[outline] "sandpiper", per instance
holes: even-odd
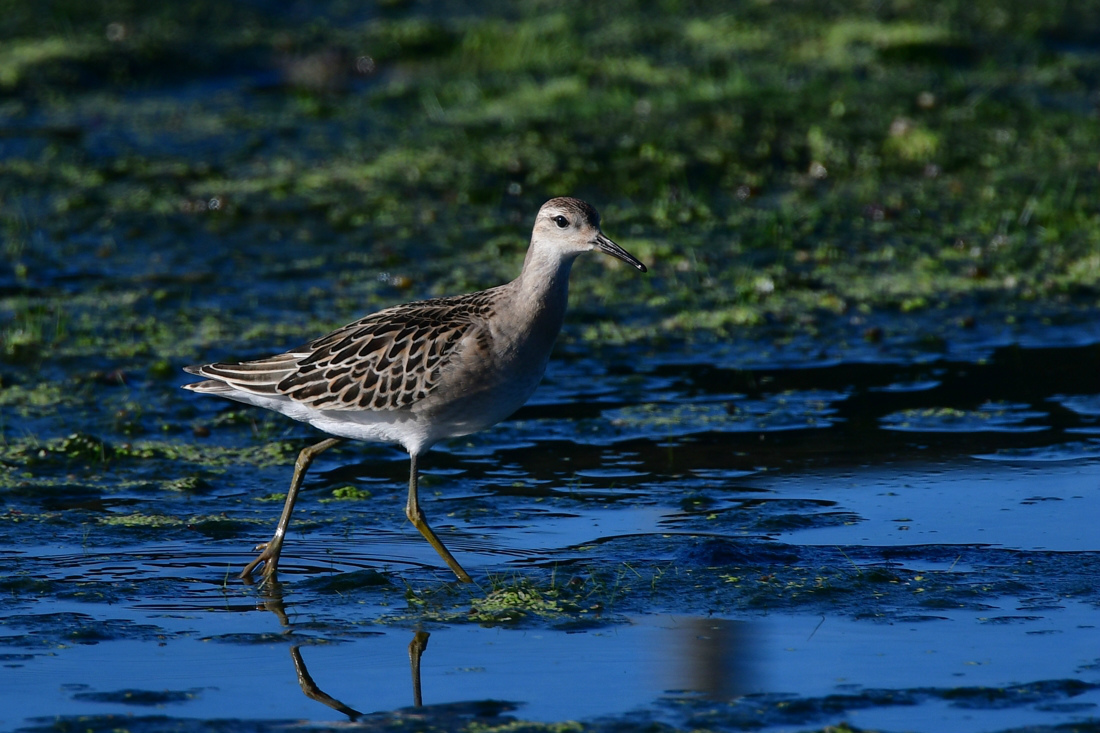
[[[473,581],[432,530],[418,504],[418,458],[440,440],[472,433],[504,420],[527,401],[542,378],[567,306],[569,273],[575,258],[585,251],[600,250],[647,272],[645,265],[601,233],[599,214],[588,202],[562,196],[546,202],[537,214],[529,247],[519,277],[506,284],[470,294],[419,301],[382,310],[288,352],[255,361],[188,366],[184,370],[208,379],[183,386],[188,389],[270,409],[311,425],[332,436],[300,451],[282,513],[271,541],[258,546],[259,554],[239,575],[249,581],[253,570],[262,563],[264,581],[274,579],[284,539],[304,475],[317,455],[347,439],[398,443],[408,451],[411,461],[406,515],[462,582]]]

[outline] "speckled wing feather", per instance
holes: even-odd
[[[375,313],[288,352],[261,360],[232,364],[220,363],[187,369],[193,373],[223,382],[237,389],[258,394],[281,395],[318,409],[331,410],[395,410],[407,407],[425,397],[439,384],[442,373],[461,341],[476,330],[493,314],[494,289],[471,294],[410,303]]]

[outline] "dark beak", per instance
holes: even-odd
[[[643,273],[647,272],[647,268],[644,264],[621,247],[608,238],[601,231],[593,242],[596,249],[619,259],[633,266]]]

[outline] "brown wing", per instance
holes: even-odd
[[[319,409],[334,410],[394,410],[404,408],[425,397],[439,385],[442,373],[462,340],[481,326],[492,311],[493,294],[492,290],[468,295],[416,302],[375,313],[296,349],[265,359],[237,364],[221,363],[189,368],[192,373],[224,382],[237,389],[260,394],[282,395]]]

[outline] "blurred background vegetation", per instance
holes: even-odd
[[[0,1],[0,319],[6,356],[149,353],[190,360],[219,339],[277,349],[384,304],[494,285],[515,276],[534,213],[545,198],[568,194],[590,199],[603,213],[605,231],[652,267],[648,276],[630,276],[614,263],[577,267],[573,337],[630,341],[660,338],[725,338],[755,327],[813,331],[823,320],[919,313],[972,325],[975,312],[1015,319],[1022,310],[1092,312],[1100,300],[1100,3],[1030,0],[641,2],[431,2],[115,1],[61,0],[38,3]]]

